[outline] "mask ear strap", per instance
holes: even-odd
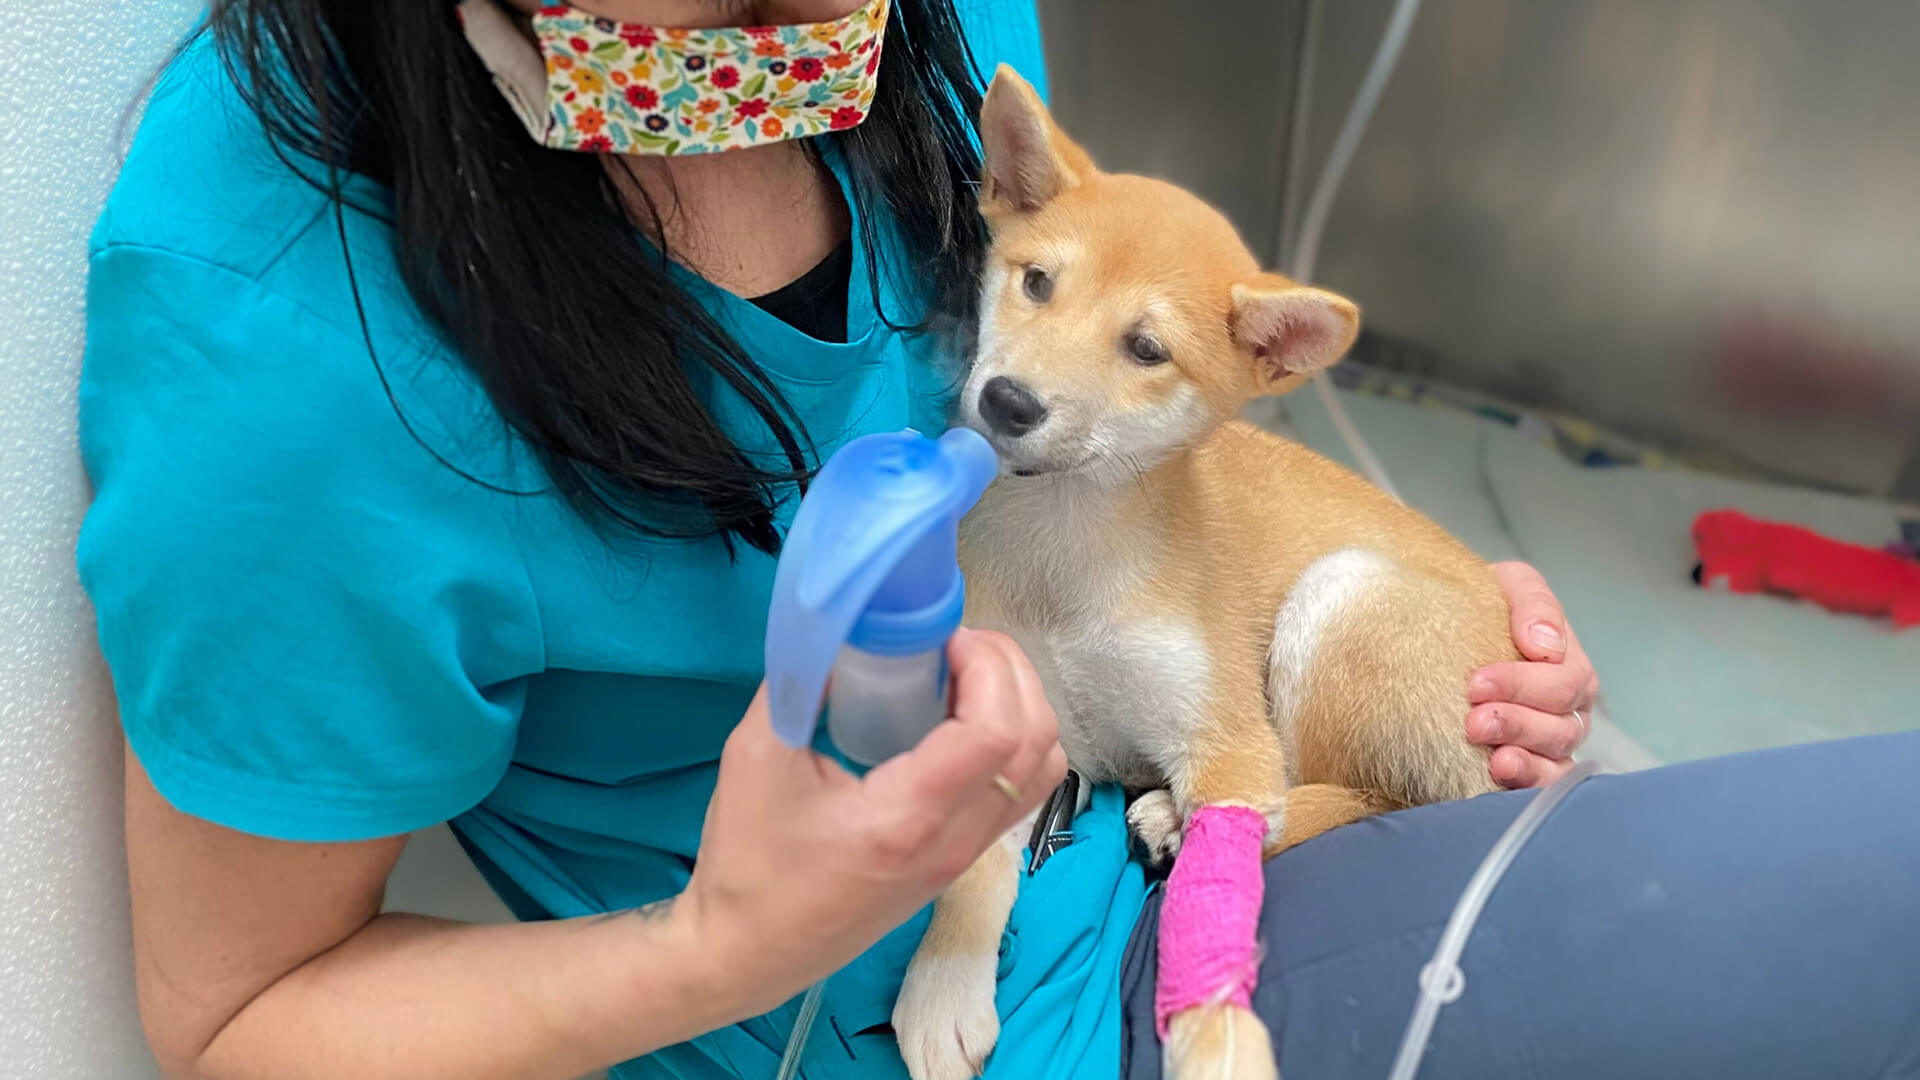
[[[537,46],[530,42],[497,0],[461,0],[456,9],[468,42],[491,74],[494,82],[534,139],[544,142],[551,123],[545,105],[547,84],[545,63]]]

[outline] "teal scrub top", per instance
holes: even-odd
[[[238,830],[293,841],[348,841],[395,835],[447,820],[488,880],[521,919],[565,918],[626,908],[677,893],[688,881],[721,745],[758,684],[773,559],[746,550],[733,562],[719,543],[608,539],[541,489],[544,475],[400,283],[387,225],[350,210],[344,224],[374,349],[361,334],[332,205],[276,158],[204,37],[189,46],[162,77],[91,243],[88,336],[81,391],[81,450],[96,492],[77,550],[130,745],[162,795],[180,810]],[[1120,959],[1146,887],[1126,853],[1120,794],[1103,789],[1077,824],[1078,839],[1023,885],[1003,943],[997,1001],[1004,1029],[989,1077],[1117,1076]],[[864,253],[852,271],[847,341],[822,343],[688,273],[682,279],[784,391],[824,456],[853,436],[905,428],[939,431],[958,370],[937,339],[889,328],[918,309],[914,274],[882,235],[875,293]],[[925,925],[924,911],[832,980],[803,1065],[808,1076],[904,1077],[888,1021],[902,971]],[[619,1080],[771,1076],[792,1026],[796,1004],[616,1068]],[[959,0],[980,70],[1005,61],[1045,87],[1032,0]],[[772,449],[740,400],[703,385],[710,407],[749,448]],[[362,203],[386,198],[376,185],[354,178],[348,189]]]

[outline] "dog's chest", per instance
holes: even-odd
[[[968,616],[971,625],[1008,632],[1032,658],[1060,719],[1062,744],[1075,768],[1090,779],[1156,787],[1190,741],[1210,688],[1210,662],[1205,638],[1190,620],[1161,611],[1148,593],[1154,554],[1119,530],[1103,530],[1056,505],[1038,516],[1008,506],[972,528],[969,547],[978,554],[969,568],[970,592],[982,597]]]
[[[1204,642],[1193,629],[1174,620],[1136,619],[1105,624],[1064,627],[1046,635],[1044,647],[1057,673],[1063,745],[1077,768],[1098,780],[1123,781],[1142,788],[1164,783],[1170,763],[1182,759],[1202,714],[1210,667]]]

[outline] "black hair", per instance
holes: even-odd
[[[551,485],[596,525],[658,537],[712,537],[771,553],[780,546],[773,510],[814,468],[812,440],[775,385],[702,306],[671,278],[655,210],[654,245],[638,243],[622,193],[599,155],[549,150],[532,141],[466,42],[452,0],[213,0],[208,23],[226,65],[284,161],[330,196],[351,279],[341,173],[366,176],[392,191],[391,207],[353,207],[389,220],[401,273],[416,304],[449,336],[502,415],[539,454]],[[837,135],[873,275],[878,215],[885,213],[927,291],[924,311],[904,314],[896,329],[970,326],[985,234],[970,192],[980,165],[974,121],[980,104],[979,78],[950,0],[893,0],[875,99],[865,124]],[[718,423],[696,387],[724,385],[748,404],[781,450],[776,460],[755,460]]]

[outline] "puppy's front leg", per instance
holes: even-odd
[[[1160,868],[1171,864],[1178,853],[1183,835],[1185,822],[1172,791],[1163,788],[1145,792],[1136,798],[1128,808],[1126,815],[1127,824],[1145,851],[1147,865],[1152,868]]]
[[[1266,1028],[1251,1010],[1251,993],[1258,968],[1257,939],[1264,885],[1261,849],[1280,828],[1285,795],[1283,751],[1277,734],[1252,707],[1234,708],[1229,704],[1209,714],[1213,721],[1170,763],[1174,802],[1186,808],[1184,834],[1161,907],[1155,1009],[1166,1051],[1166,1071],[1171,1080],[1275,1080],[1278,1070]]]
[[[995,1000],[1000,941],[1018,890],[1018,864],[1025,828],[1005,834],[936,900],[928,928],[907,970],[892,1022],[912,1080],[967,1080],[980,1075],[999,1034]]]

